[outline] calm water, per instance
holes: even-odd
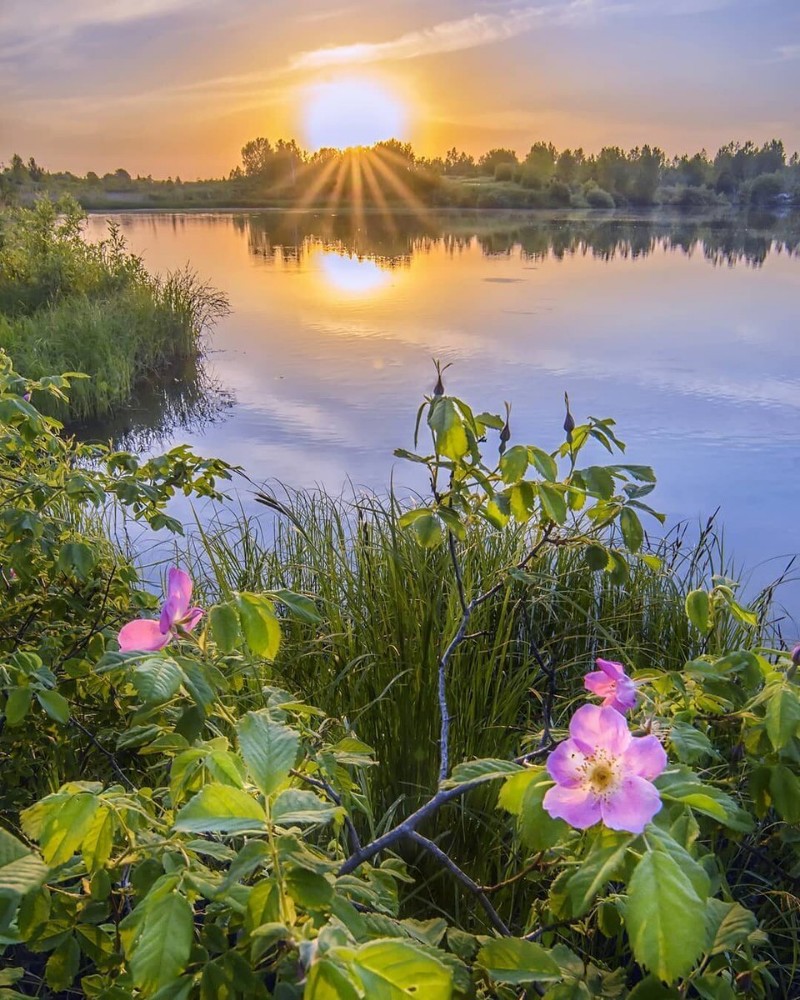
[[[395,446],[410,447],[416,406],[434,381],[431,357],[453,362],[446,386],[481,409],[501,410],[503,400],[512,400],[515,437],[551,448],[561,440],[563,392],[568,390],[575,415],[614,416],[630,460],[654,465],[660,481],[653,500],[672,519],[705,517],[721,504],[728,543],[748,566],[800,552],[800,255],[799,220],[753,220],[744,225],[640,222],[496,222],[483,220],[355,219],[345,216],[255,213],[93,215],[89,231],[99,238],[112,217],[151,270],[168,270],[188,263],[228,295],[233,310],[213,334],[207,372],[232,403],[210,423],[202,412],[183,414],[183,428],[148,404],[125,421],[146,447],[188,440],[199,450],[241,465],[257,480],[278,479],[297,488],[319,483],[338,492],[347,480],[380,490],[390,481],[417,486],[417,473],[391,456]],[[781,568],[778,560],[757,570],[763,580]]]

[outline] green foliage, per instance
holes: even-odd
[[[103,415],[129,402],[144,384],[164,383],[176,377],[192,378],[201,353],[203,333],[227,308],[225,297],[201,282],[188,268],[160,278],[149,275],[139,257],[129,252],[117,226],[111,225],[108,238],[92,244],[84,236],[85,215],[76,202],[67,196],[56,203],[44,197],[31,208],[19,208],[0,214],[0,344],[18,368],[34,379],[59,371],[84,372],[92,379],[73,383],[69,407],[65,398],[39,397],[42,410],[60,418],[87,419]]]
[[[225,465],[200,461],[185,447],[145,463],[131,455],[75,445],[20,394],[63,393],[70,378],[25,380],[1,359],[0,448],[6,460],[0,486],[0,563],[5,600],[0,611],[0,749],[4,770],[0,835],[0,990],[16,997],[75,995],[107,1000],[326,998],[512,998],[531,991],[556,999],[794,995],[789,949],[763,932],[774,923],[773,891],[796,860],[800,775],[800,688],[789,656],[763,648],[761,616],[738,602],[730,580],[689,578],[671,590],[669,607],[690,618],[668,656],[660,619],[649,651],[625,634],[624,660],[635,663],[639,697],[631,726],[660,734],[674,759],[656,782],[662,806],[641,835],[594,827],[583,832],[549,816],[542,802],[551,782],[543,760],[583,691],[580,674],[589,666],[585,633],[573,670],[553,661],[567,640],[546,646],[517,628],[537,603],[547,610],[542,628],[555,627],[566,593],[581,607],[575,580],[592,580],[591,601],[658,580],[640,521],[655,479],[650,468],[595,460],[622,450],[611,420],[565,421],[566,441],[550,449],[509,443],[509,416],[475,412],[442,388],[419,411],[431,453],[408,453],[428,466],[435,489],[421,516],[436,519],[442,543],[431,548],[396,504],[359,518],[329,576],[305,556],[321,541],[317,528],[290,510],[296,560],[265,586],[250,561],[233,562],[207,534],[204,556],[216,580],[198,579],[208,618],[158,652],[118,652],[119,625],[156,607],[96,513],[107,503],[144,523],[180,529],[162,510],[175,489],[212,496]],[[394,663],[369,720],[356,667],[345,669],[357,635],[379,655],[404,641],[409,662],[420,654],[420,618],[431,603],[428,673],[402,688]],[[415,753],[430,758],[443,732],[415,713],[424,701],[439,707],[442,681],[454,713],[453,758],[443,773],[421,766],[412,801],[382,799],[380,774]],[[623,632],[610,616],[593,625],[607,642],[622,643]],[[494,884],[473,878],[489,853],[502,871]],[[356,561],[369,552],[369,584],[355,587]],[[496,691],[517,683],[521,694],[501,711]],[[450,877],[461,894],[448,906],[436,886]],[[467,626],[492,638],[470,655]],[[487,438],[499,434],[498,459],[487,459]],[[402,616],[399,636],[385,631],[392,613]],[[729,638],[751,639],[752,650],[730,648]],[[304,700],[319,693],[341,713]],[[377,756],[365,742],[361,723],[380,746]],[[327,660],[332,676],[308,682]],[[424,851],[434,869],[423,867],[412,849]],[[612,579],[620,565],[630,574],[623,584]],[[528,660],[511,657],[524,644]]]

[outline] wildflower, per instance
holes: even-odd
[[[589,691],[603,698],[602,707],[610,707],[622,714],[635,705],[636,699],[636,683],[626,675],[623,665],[619,663],[598,658],[596,662],[601,670],[588,673],[585,677],[584,684]]]
[[[167,596],[159,619],[141,619],[133,621],[124,626],[119,633],[118,639],[121,652],[142,651],[157,651],[167,645],[178,633],[178,629],[190,631],[195,627],[204,611],[197,607],[190,607],[192,588],[192,581],[188,574],[177,568],[171,568],[168,573]]]
[[[796,666],[800,665],[800,643],[794,647],[794,648],[791,654],[791,660]]]
[[[667,756],[656,736],[632,737],[624,717],[611,707],[586,705],[577,710],[570,721],[570,737],[558,745],[548,758],[547,770],[556,783],[544,796],[543,807],[554,818],[561,818],[576,829],[585,829],[600,821],[612,829],[640,833],[661,807],[660,795],[651,782],[667,767]]]
[[[32,396],[31,392],[25,392],[22,397],[25,402],[30,402]]]

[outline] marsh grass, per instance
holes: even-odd
[[[209,588],[208,599],[226,591],[289,588],[315,596],[323,619],[317,628],[286,617],[283,646],[271,680],[338,717],[345,717],[361,739],[372,745],[381,766],[370,770],[365,779],[365,828],[379,815],[408,813],[437,785],[439,713],[436,695],[436,663],[461,618],[457,594],[446,548],[430,552],[397,527],[398,499],[356,495],[353,499],[287,491],[266,501],[273,519],[240,513],[214,521],[196,533],[189,558]],[[723,614],[707,642],[691,630],[684,611],[685,593],[731,571],[722,534],[712,518],[695,537],[685,524],[649,546],[662,562],[659,571],[632,557],[628,584],[614,584],[606,574],[589,571],[579,551],[566,546],[547,551],[526,581],[514,581],[476,612],[470,626],[471,637],[455,654],[448,674],[448,694],[453,720],[451,759],[510,757],[536,747],[543,736],[543,707],[548,685],[539,660],[555,666],[554,727],[563,729],[574,701],[583,696],[582,677],[597,655],[621,660],[642,673],[675,669],[706,649],[752,646],[777,630],[770,587],[750,603],[759,612],[759,628],[748,628]],[[483,884],[496,884],[508,875],[494,846],[508,838],[508,823],[491,807],[496,791],[489,786],[439,814],[425,834],[436,839]],[[488,587],[527,550],[524,532],[472,529],[460,551],[467,595]],[[448,880],[421,889],[452,915],[464,901]],[[498,893],[498,903],[511,911],[525,905],[525,881]],[[438,880],[439,874],[411,851],[409,861],[422,863],[424,874]]]
[[[17,368],[32,379],[62,371],[83,372],[91,378],[74,383],[68,408],[47,398],[37,401],[49,414],[73,422],[103,417],[133,400],[138,390],[174,380],[191,378],[203,351],[204,334],[228,308],[227,299],[187,268],[159,277],[148,274],[140,258],[129,252],[118,230],[112,226],[106,240],[90,244],[83,237],[83,213],[73,201],[56,204],[45,202],[7,214],[0,226],[0,347],[6,350]]]

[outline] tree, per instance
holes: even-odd
[[[553,144],[540,141],[532,145],[524,161],[524,165],[528,174],[544,184],[552,178],[555,171],[555,167],[558,156],[558,152]]]
[[[509,163],[515,166],[519,164],[515,151],[505,148],[493,148],[483,155],[478,162],[478,168],[481,173],[493,176],[497,165],[501,163]]]
[[[269,140],[263,137],[259,137],[247,142],[241,151],[242,163],[245,174],[249,177],[263,176],[268,170],[268,166],[273,154],[273,149]]]

